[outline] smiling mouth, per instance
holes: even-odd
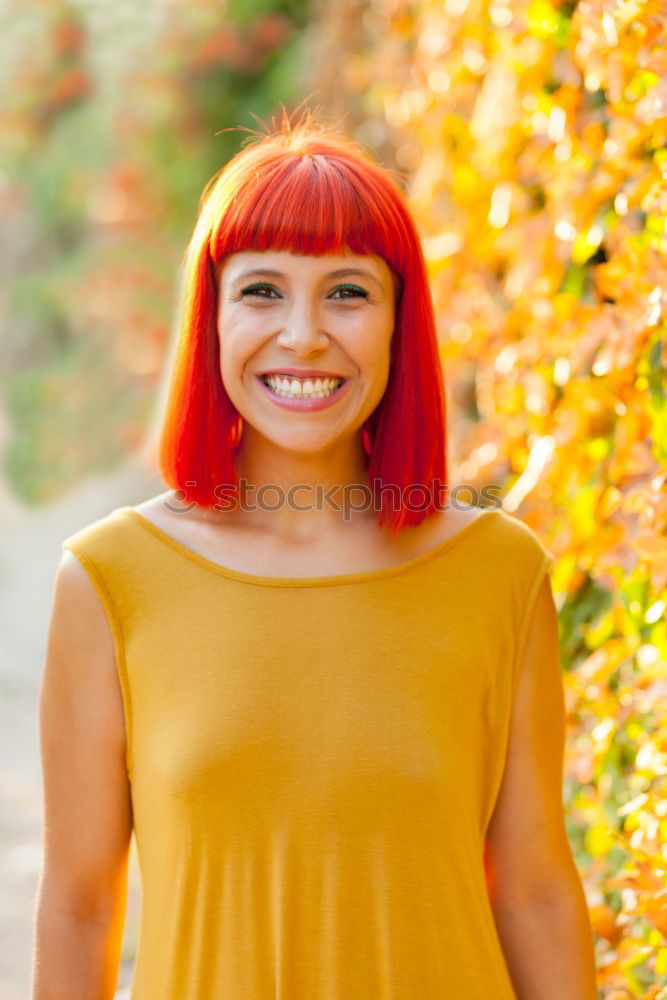
[[[325,398],[332,395],[338,391],[347,379],[340,377],[317,377],[297,378],[293,376],[266,374],[259,376],[266,386],[273,392],[286,398],[305,399]]]

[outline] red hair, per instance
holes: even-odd
[[[234,450],[241,440],[243,419],[227,395],[220,372],[217,324],[217,268],[227,254],[248,250],[283,250],[310,255],[344,252],[345,247],[358,254],[377,254],[393,271],[397,292],[389,378],[382,400],[360,428],[373,499],[381,524],[388,521],[394,533],[441,508],[439,491],[447,488],[445,395],[432,300],[419,236],[401,190],[388,169],[377,164],[354,140],[335,129],[315,124],[309,115],[294,126],[285,115],[277,131],[255,138],[210,179],[201,195],[198,218],[182,264],[178,340],[160,435],[158,461],[163,480],[187,502],[210,508],[221,500],[220,492],[239,485],[233,462]]]

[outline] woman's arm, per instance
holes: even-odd
[[[487,833],[486,845],[489,874],[489,893],[498,932],[518,1000],[597,1000],[593,939],[584,890],[570,848],[565,826],[562,795],[565,739],[565,705],[558,642],[558,620],[548,575],[544,578],[534,608],[512,714],[507,760],[500,792]]]
[[[112,635],[104,609],[86,572],[71,552],[63,552],[56,577],[45,664],[40,691],[39,717],[44,799],[44,857],[37,895],[31,1000],[110,1000],[115,993],[124,927],[128,860],[132,828],[130,791],[124,763],[125,737],[123,708],[117,676]]]

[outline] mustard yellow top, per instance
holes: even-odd
[[[512,704],[532,609],[542,579],[555,560],[532,529],[502,509],[489,509],[429,552],[391,568],[312,578],[262,577],[221,567],[178,542],[130,507],[121,507],[62,541],[82,562],[99,594],[112,628],[124,708],[134,827],[142,887],[142,913],[130,1000],[515,1000],[488,899],[485,834],[502,778]]]

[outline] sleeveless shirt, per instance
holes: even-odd
[[[295,578],[264,577],[219,566],[175,539],[131,507],[120,507],[62,541],[88,572],[109,620],[124,711],[127,768],[141,887],[141,914],[130,1000],[516,1000],[489,903],[485,835],[503,776],[511,710],[536,595],[555,558],[531,528],[499,507],[487,510],[428,552],[393,567],[321,577]]]

